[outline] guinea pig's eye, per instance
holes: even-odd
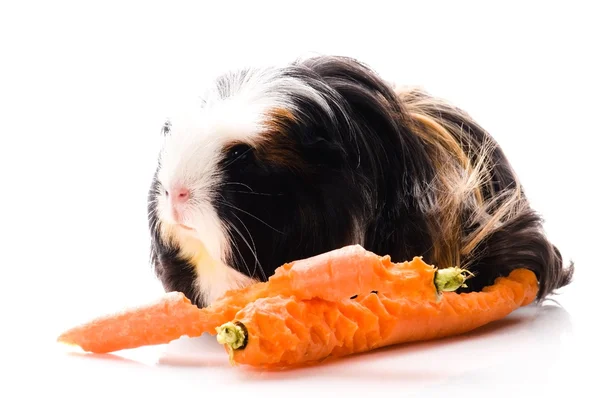
[[[245,144],[236,144],[235,146],[231,147],[228,151],[227,155],[227,159],[229,163],[246,159],[251,155],[252,149],[249,145]]]

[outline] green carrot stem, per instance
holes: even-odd
[[[228,345],[232,350],[242,349],[246,346],[248,339],[248,335],[246,327],[240,322],[228,322],[216,328],[217,334],[216,338],[219,343],[224,345]]]
[[[465,283],[468,278],[473,275],[473,274],[466,270],[462,269],[458,267],[449,267],[442,269],[438,269],[435,274],[434,281],[436,288],[440,293],[446,291],[454,291],[461,287],[466,287]]]

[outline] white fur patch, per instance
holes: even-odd
[[[210,304],[218,299],[228,291],[234,289],[241,288],[258,281],[251,278],[228,266],[219,266],[209,271],[200,267],[199,270],[200,277],[197,281],[197,288],[206,303]]]
[[[207,217],[199,222],[205,225],[204,233],[199,233],[183,229],[175,225],[163,223],[161,227],[162,236],[166,240],[175,240],[180,248],[181,254],[193,265],[198,276],[195,283],[196,295],[209,305],[230,289],[240,288],[255,282],[253,279],[225,264],[217,255],[222,242],[226,242],[228,238],[221,233],[220,222],[215,222],[216,218]],[[212,231],[215,235],[211,236]]]
[[[244,75],[232,74],[223,88],[212,87],[203,98],[203,105],[196,104],[187,112],[182,112],[182,117],[172,117],[170,133],[166,136],[161,154],[158,179],[164,188],[158,199],[158,215],[161,221],[163,237],[177,241],[183,252],[196,267],[198,294],[210,303],[229,289],[238,288],[254,281],[224,262],[230,257],[232,249],[228,232],[210,202],[216,187],[223,182],[218,167],[223,147],[233,140],[251,144],[263,131],[263,124],[270,111],[283,108],[294,111],[289,92],[306,97],[322,106],[327,112],[331,112],[324,98],[315,90],[304,84],[299,79],[281,76],[277,70],[266,69]],[[183,186],[190,190],[190,200],[178,209],[182,223],[194,229],[190,231],[178,227],[170,215],[164,189],[168,190],[173,186]],[[224,91],[227,98],[221,98]]]

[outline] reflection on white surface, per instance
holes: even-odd
[[[94,391],[108,393],[121,380],[125,389],[142,392],[173,391],[205,391],[212,386],[241,389],[247,393],[273,391],[288,391],[293,395],[301,395],[308,388],[319,386],[327,391],[351,387],[349,393],[358,395],[374,389],[391,389],[400,395],[426,391],[428,396],[452,391],[463,395],[478,391],[494,396],[515,388],[542,389],[551,384],[556,375],[553,369],[567,358],[567,350],[577,349],[573,339],[573,327],[569,313],[558,305],[548,303],[542,306],[532,306],[520,309],[504,319],[464,335],[429,342],[413,343],[386,348],[371,352],[324,362],[320,365],[280,371],[261,370],[243,366],[231,367],[224,349],[209,335],[191,339],[185,337],[164,346],[147,347],[106,355],[71,353],[71,349],[57,348],[50,357],[45,357],[48,366],[61,369],[46,381],[61,391],[71,394],[94,385]],[[99,383],[100,379],[111,380],[110,385]]]
[[[554,305],[547,305],[540,307],[524,308],[499,321],[464,335],[435,341],[405,344],[386,348],[363,354],[327,361],[318,366],[284,371],[258,371],[264,378],[286,378],[291,372],[296,376],[317,372],[328,376],[342,377],[378,380],[380,376],[389,375],[388,380],[395,382],[401,380],[422,382],[421,378],[434,381],[440,377],[449,378],[482,367],[481,356],[485,357],[485,366],[499,366],[507,360],[514,361],[514,356],[509,358],[510,351],[523,351],[524,347],[535,347],[537,360],[547,357],[543,362],[558,360],[552,347],[559,345],[562,338],[571,336],[571,325],[568,313],[561,307]],[[227,357],[222,347],[209,336],[204,336],[198,339],[182,339],[168,345],[161,355],[158,363],[176,366],[229,366]],[[431,358],[447,358],[453,365],[442,372],[436,367],[432,367]],[[241,374],[248,372],[254,377],[257,371],[251,368],[245,367]],[[485,346],[490,346],[483,352],[479,351]],[[497,348],[502,346],[506,348],[501,350]]]

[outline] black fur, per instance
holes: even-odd
[[[251,154],[244,159],[236,160],[227,158],[221,166],[226,172],[226,184],[219,192],[215,204],[221,219],[232,226],[235,249],[230,262],[241,270],[264,279],[285,262],[307,257],[353,243],[353,221],[355,217],[368,226],[363,245],[370,250],[391,255],[397,259],[413,258],[414,253],[427,254],[431,245],[424,218],[418,211],[415,185],[433,178],[433,169],[425,159],[424,150],[414,136],[396,117],[401,110],[388,86],[357,64],[324,58],[319,61],[297,65],[287,69],[286,75],[293,76],[322,92],[334,114],[330,116],[310,98],[295,96],[294,100],[297,109],[296,122],[285,125],[286,145],[291,142],[305,164],[298,168],[266,162]],[[243,208],[244,212],[232,208],[230,204]]]
[[[468,282],[469,287],[461,291],[477,291],[488,285],[493,284],[495,277],[505,275],[518,268],[526,268],[534,271],[538,278],[539,284],[538,298],[541,299],[550,294],[556,289],[570,283],[574,270],[572,264],[567,268],[563,270],[563,259],[558,249],[548,241],[541,230],[542,219],[533,209],[527,209],[523,213],[504,224],[501,228],[488,235],[475,251],[473,255],[475,263],[472,269],[477,276]]]
[[[333,112],[329,114],[311,98],[292,92],[287,93],[293,100],[295,121],[281,121],[286,141],[272,144],[290,146],[298,157],[294,164],[270,161],[255,149],[233,152],[219,165],[226,177],[213,196],[213,204],[220,218],[230,227],[234,248],[228,263],[246,274],[265,281],[282,263],[311,256],[349,244],[361,243],[365,249],[381,254],[390,254],[393,261],[404,261],[420,254],[429,262],[434,237],[418,204],[436,173],[423,145],[408,127],[401,105],[390,87],[367,67],[350,59],[338,57],[318,57],[288,66],[283,75],[301,79],[303,83],[316,89]],[[517,267],[527,267],[536,272],[541,282],[540,298],[569,282],[573,269],[563,271],[561,255],[539,230],[539,219],[531,210],[486,238],[476,249],[470,269],[478,275],[469,283],[469,289],[477,290]],[[154,210],[154,185],[149,198],[149,217],[152,233],[152,261],[166,290],[180,290],[193,299],[194,275],[189,266],[177,258],[177,250],[164,246],[156,230],[157,221]],[[495,191],[515,183],[509,163],[498,147],[493,160],[496,164],[494,171]],[[217,83],[222,96],[229,96],[228,75]],[[363,242],[353,235],[355,218],[364,227]],[[478,126],[468,126],[479,143],[487,134]],[[195,301],[200,307],[206,303]]]

